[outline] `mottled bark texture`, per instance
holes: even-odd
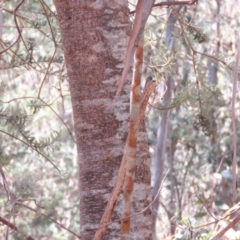
[[[132,219],[130,218],[131,214],[132,203],[133,197],[134,183],[136,167],[137,140],[137,135],[139,127],[140,109],[141,95],[140,88],[142,71],[143,57],[143,36],[141,39],[135,52],[135,56],[132,85],[131,91],[130,108],[130,125],[128,137],[127,142],[126,157],[127,161],[126,166],[126,173],[124,185],[124,199],[123,216],[121,228],[122,232],[121,240],[126,240],[130,239],[130,226]]]
[[[80,213],[80,228],[82,239],[87,240],[92,239],[108,201],[115,183],[118,170],[122,157],[124,144],[127,136],[129,115],[129,99],[130,85],[129,76],[120,97],[115,97],[117,85],[121,75],[127,44],[131,30],[131,24],[129,20],[129,11],[126,0],[114,1],[90,1],[77,0],[73,1],[55,0],[61,32],[62,40],[68,75],[73,108],[78,153],[79,173]],[[148,151],[146,133],[141,131],[141,140],[139,144],[141,151],[138,155],[138,162],[142,163],[137,172],[133,212],[139,211],[148,205],[151,200],[150,191],[150,176]],[[145,213],[136,217],[135,216],[131,231],[131,239],[151,239],[152,227],[151,211]],[[103,239],[120,239],[120,220],[109,225],[107,232]],[[112,220],[116,219],[121,217],[121,197]]]

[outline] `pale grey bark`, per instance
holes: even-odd
[[[158,193],[163,177],[164,165],[166,154],[166,145],[169,127],[169,117],[170,111],[168,110],[160,111],[158,127],[157,138],[156,148],[154,161],[153,184],[153,200]],[[172,12],[168,18],[165,39],[165,43],[173,52],[174,46],[174,40],[173,35],[176,18]],[[163,88],[167,90],[163,97],[162,105],[165,106],[169,105],[171,100],[173,79],[170,74],[166,74],[166,85],[162,85]],[[156,231],[157,231],[156,227],[157,217],[159,206],[159,199],[161,196],[160,194],[159,197],[154,203],[153,206],[153,211],[155,227],[155,239],[156,237]],[[173,160],[173,157],[170,158]],[[174,207],[172,210],[174,211]],[[169,173],[172,174],[172,172]]]
[[[170,112],[167,110],[163,110],[165,111],[161,111],[159,118],[157,137],[156,149],[155,153],[154,164],[153,181],[154,179],[153,192],[153,200],[157,194],[160,187],[163,176],[164,164],[166,149],[166,140],[167,142],[169,116]],[[169,77],[166,83],[168,90],[164,96],[162,105],[165,106],[170,103],[171,97],[171,78]],[[156,220],[159,204],[159,199],[158,199],[154,202],[153,207],[153,213]]]
[[[216,85],[218,81],[217,80],[218,63],[217,61],[210,59],[209,58],[207,66],[208,70],[209,84],[212,85]]]
[[[92,239],[100,221],[110,195],[115,184],[119,166],[122,158],[124,144],[126,140],[128,128],[130,80],[129,76],[120,97],[115,97],[116,89],[123,67],[124,58],[131,27],[129,19],[129,11],[126,0],[114,1],[74,1],[54,0],[61,29],[62,40],[68,75],[74,115],[75,129],[77,143],[79,170],[80,221],[81,235],[84,240]],[[142,146],[138,162],[142,162],[145,169],[141,174],[137,170],[133,212],[142,210],[151,200],[149,163],[146,133],[145,131],[138,146]],[[131,232],[131,239],[151,239],[152,227],[151,210],[146,213],[135,217]],[[120,239],[120,220],[109,225],[107,232],[103,239]],[[112,221],[121,217],[121,208],[122,198],[119,199]]]

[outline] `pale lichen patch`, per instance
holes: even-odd
[[[104,44],[103,42],[99,42],[93,45],[92,46],[92,50],[98,53],[104,52],[105,51]]]

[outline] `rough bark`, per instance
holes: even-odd
[[[100,221],[115,183],[119,166],[122,158],[123,148],[127,135],[129,115],[129,99],[130,85],[129,76],[120,97],[115,97],[117,84],[121,75],[126,48],[131,28],[129,17],[129,11],[126,0],[118,1],[74,1],[54,0],[57,11],[62,37],[62,41],[68,74],[74,117],[74,122],[78,153],[79,173],[80,213],[80,228],[81,235],[84,240],[92,239]],[[135,194],[133,212],[140,210],[150,202],[150,175],[146,133],[144,132],[141,140],[143,148],[146,152],[139,154],[139,161],[144,158],[146,171],[143,177],[140,173],[136,180],[137,184]],[[151,239],[152,227],[151,211],[135,218],[131,231],[131,239]],[[120,222],[118,221],[109,225],[107,232],[103,239],[119,239],[120,229]],[[121,217],[121,199],[120,199],[112,220],[116,219]]]

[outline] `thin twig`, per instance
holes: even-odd
[[[49,18],[47,17],[47,13],[45,7],[45,5],[42,0],[40,0],[40,2],[45,13],[46,17],[50,30],[51,33],[54,46],[54,50],[50,60],[48,63],[48,65],[46,71],[45,70],[44,76],[40,85],[38,93],[38,98],[40,98],[41,92],[43,86],[45,81],[46,81],[48,74],[49,71],[52,63],[56,54],[57,50],[57,44],[55,39],[54,34]]]
[[[195,57],[196,53],[197,53],[193,47],[189,38],[185,33],[183,25],[183,21],[179,18],[178,14],[173,7],[172,10],[182,30],[182,33],[184,37],[188,43],[190,48],[192,52],[192,59],[194,74],[195,74],[196,84],[198,98],[200,114],[202,115],[203,113],[203,109],[200,90],[201,89],[201,85],[197,72],[196,62]]]
[[[195,193],[195,194],[198,199],[207,211],[213,219],[218,220],[216,216],[214,216],[214,215],[210,210],[199,196],[198,195],[196,190]]]
[[[16,24],[17,30],[18,31],[18,35],[16,39],[10,46],[6,48],[2,51],[0,53],[1,54],[5,52],[11,48],[18,42],[21,37],[21,31],[17,26]],[[15,24],[17,20],[16,19],[16,13],[18,9],[23,4],[25,0],[21,0],[21,1],[16,7],[13,12],[14,16],[14,18]]]
[[[28,53],[29,55],[29,48],[28,48],[26,43],[25,42],[24,38],[23,38],[21,30],[18,24],[17,17],[16,13],[17,13],[18,8],[26,1],[24,0],[22,0],[18,6],[17,5],[17,9],[16,7],[13,14],[14,16],[14,22],[19,35],[22,41],[24,46],[25,46],[26,50]],[[34,62],[35,63],[40,67],[40,66],[37,61],[35,61],[32,57],[32,59]]]
[[[220,231],[213,237],[209,240],[219,240],[229,229],[234,227],[240,220],[240,213],[238,216],[225,227]]]
[[[157,3],[153,5],[153,8],[158,7],[166,7],[180,5],[192,5],[196,3],[197,3],[198,0],[191,0],[189,1],[175,1],[163,2]],[[137,11],[135,10],[133,11],[131,11],[130,14],[133,14]]]
[[[12,200],[12,196],[7,182],[4,172],[1,165],[0,166],[0,175],[1,173],[4,188],[7,194],[8,201],[11,201]]]
[[[17,205],[18,205],[30,210],[36,213],[37,214],[39,214],[48,219],[56,224],[61,228],[64,229],[70,233],[75,236],[79,239],[80,239],[80,235],[77,234],[71,230],[66,227],[62,224],[58,222],[52,218],[43,213],[42,212],[32,208],[26,205],[19,201],[18,201],[14,204]]]
[[[24,97],[14,98],[7,101],[4,101],[0,100],[0,103],[7,104],[11,102],[20,100],[25,99],[36,99],[40,101],[45,105],[43,106],[49,107],[51,111],[55,114],[66,128],[69,133],[69,134],[75,144],[76,142],[76,140],[75,140],[71,131],[67,125],[61,117],[51,106],[53,102],[52,103],[48,103],[46,102],[41,98],[34,97],[30,96],[28,96]],[[57,100],[58,96],[57,98],[54,100]],[[60,94],[59,98],[61,96]]]
[[[7,132],[0,130],[1,133],[2,131],[2,133],[7,135],[13,138],[14,139],[19,141],[31,148],[31,149],[35,151],[45,159],[51,164],[52,164],[55,169],[60,173],[61,173],[60,169],[47,157],[43,154],[36,148],[32,146],[28,143],[13,135]]]
[[[120,194],[124,181],[126,170],[126,155],[127,143],[124,148],[123,155],[120,167],[118,173],[117,181],[115,185],[111,196],[106,207],[98,228],[96,233],[95,234],[94,240],[100,239],[102,239],[98,237],[101,235],[102,237],[103,235],[106,231],[107,226],[108,226],[116,203]],[[141,124],[145,116],[145,112],[149,98],[154,90],[157,84],[155,81],[150,81],[145,86],[141,99],[141,105],[140,109],[141,109],[139,122],[138,123],[138,128],[140,128],[140,124]]]
[[[158,191],[155,197],[150,204],[141,211],[137,213],[133,214],[128,217],[127,218],[131,218],[141,214],[148,210],[153,204],[159,196],[160,193],[162,189],[163,184],[168,174],[169,170],[169,168],[164,176]],[[115,220],[111,222],[109,222],[104,225],[100,226],[97,230],[101,229],[99,228],[104,228],[111,224],[115,222],[120,221],[124,219],[126,219],[124,218],[125,217],[121,218]]]
[[[19,229],[13,224],[7,220],[3,218],[0,216],[0,222],[1,222],[5,225],[9,227],[23,236],[28,240],[34,240],[34,238],[30,236],[29,236],[21,230]]]

